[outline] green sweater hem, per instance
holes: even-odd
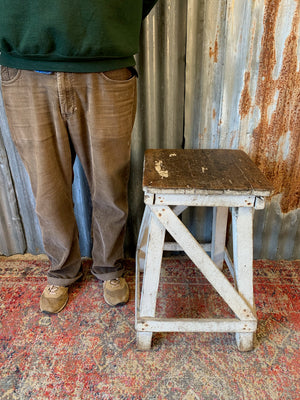
[[[85,73],[100,72],[133,66],[135,65],[135,60],[133,56],[122,58],[111,59],[111,58],[95,60],[64,60],[60,61],[54,60],[46,60],[30,59],[15,57],[2,52],[0,55],[0,65],[18,69],[64,72]]]

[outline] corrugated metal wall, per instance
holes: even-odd
[[[201,82],[200,128],[198,134],[200,147],[240,148],[246,151],[271,181],[275,187],[274,195],[264,211],[257,212],[255,217],[254,254],[255,258],[299,258],[300,252],[300,150],[299,146],[300,132],[300,1],[294,0],[217,1],[206,1],[204,14],[203,57]]]
[[[300,258],[300,212],[299,205],[300,168],[299,149],[300,125],[300,49],[299,2],[295,0],[160,0],[144,24],[141,37],[141,51],[137,59],[139,74],[139,103],[132,144],[132,165],[130,185],[130,210],[126,242],[127,253],[133,255],[143,208],[143,195],[141,186],[143,155],[145,148],[243,148],[271,180],[275,188],[274,196],[267,203],[266,209],[255,213],[254,258],[291,259]],[[34,204],[27,175],[11,142],[3,109],[0,101],[1,132],[0,141],[0,209],[1,215],[0,238],[0,253],[9,254],[28,252],[37,253],[42,252],[41,236],[34,212]],[[76,162],[75,171],[74,194],[75,211],[80,231],[82,255],[90,255],[91,244],[90,229],[91,209],[88,189],[80,164]],[[200,240],[209,240],[211,233],[211,210],[191,209],[184,216],[185,221]]]

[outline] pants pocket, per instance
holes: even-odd
[[[7,85],[14,82],[19,78],[21,71],[21,70],[5,66],[1,66],[1,81],[3,85]]]
[[[136,70],[132,67],[128,67],[130,68],[124,68],[108,71],[102,72],[101,74],[105,80],[113,82],[119,82],[117,83],[123,82],[127,82],[137,76]]]

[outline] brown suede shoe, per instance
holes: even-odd
[[[126,280],[123,278],[119,278],[110,280],[103,282],[104,294],[104,298],[107,304],[111,306],[118,306],[123,305],[127,303],[129,299],[129,289]]]
[[[47,285],[42,294],[40,300],[40,308],[42,312],[51,313],[58,313],[64,308],[68,301],[68,287],[64,287],[52,285]]]

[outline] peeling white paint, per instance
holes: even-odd
[[[285,133],[287,134],[281,136],[279,140],[278,146],[278,150],[277,159],[278,160],[282,159],[285,160],[287,159],[289,155],[290,145],[290,136],[291,132],[289,131]]]
[[[260,122],[261,118],[261,111],[260,109],[256,104],[253,109],[252,119],[249,123],[251,124],[252,130],[252,131],[257,128]]]
[[[155,161],[155,169],[157,173],[162,177],[160,178],[168,178],[169,175],[168,170],[164,170],[162,166],[163,163],[162,160],[158,160],[160,161]]]
[[[279,91],[277,88],[276,90],[273,102],[272,103],[268,108],[268,124],[270,125],[273,113],[276,111],[277,105],[279,95]]]

